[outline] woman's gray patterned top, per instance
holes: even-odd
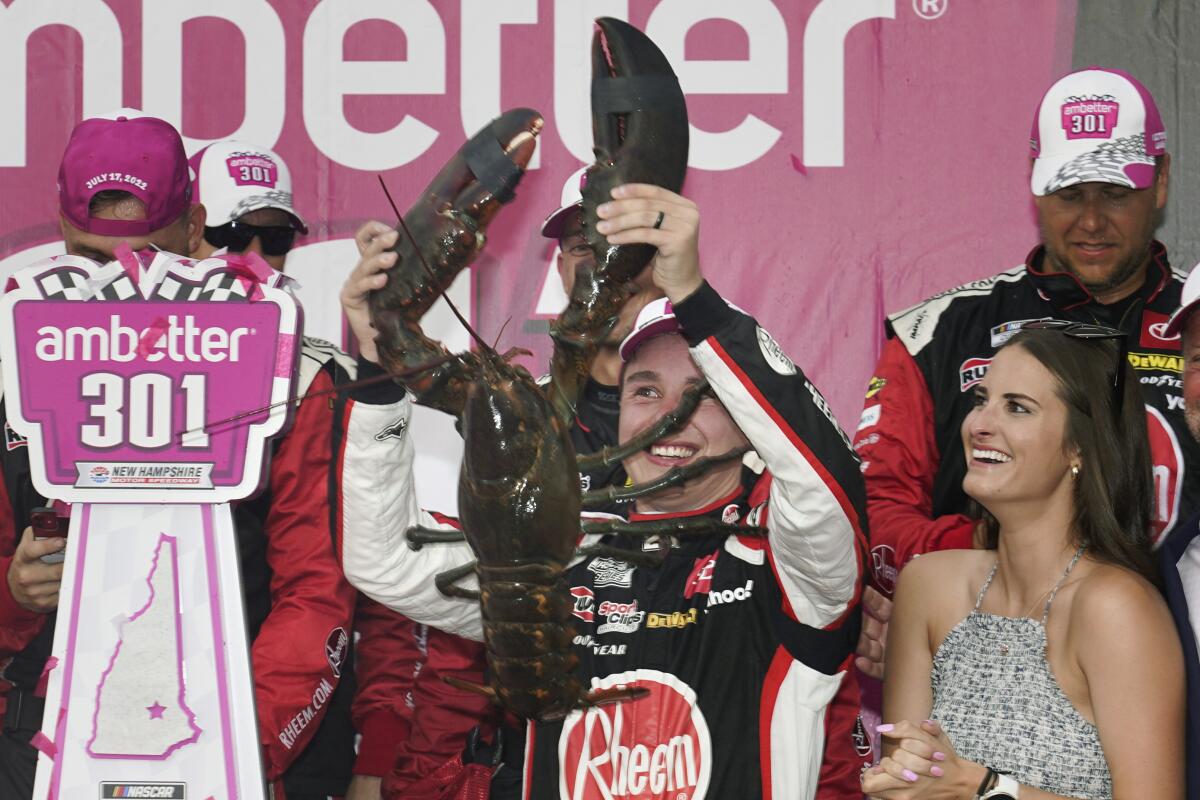
[[[1047,598],[1041,622],[1028,618],[1011,618],[980,612],[980,606],[999,565],[994,566],[978,596],[974,610],[949,632],[935,654],[931,679],[934,701],[931,717],[941,723],[959,756],[1013,775],[1022,784],[1074,798],[1111,800],[1112,781],[1095,726],[1083,718],[1063,693],[1047,662],[1045,623],[1056,592],[1082,554],[1081,548]]]

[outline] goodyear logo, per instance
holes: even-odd
[[[1129,352],[1128,357],[1130,363],[1135,369],[1142,370],[1169,371],[1181,373],[1183,369],[1183,356],[1179,355]]]
[[[883,389],[887,382],[886,379],[874,376],[870,380],[865,397],[869,399],[875,396],[879,391]]]
[[[101,800],[108,800],[118,798],[165,798],[169,800],[186,800],[186,783],[118,783],[101,783]]]
[[[698,621],[698,611],[695,607],[685,612],[659,613],[652,612],[647,614],[646,621],[647,628],[683,628]]]

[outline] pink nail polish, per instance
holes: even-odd
[[[932,759],[935,761],[945,761],[946,756],[943,752],[937,751],[932,754]]]
[[[876,726],[876,732],[882,733],[891,732],[894,728],[894,724],[884,724]]]
[[[915,782],[919,777],[913,772],[911,770],[905,769],[902,774],[904,779],[909,782]]]
[[[934,765],[929,769],[932,776],[939,777],[943,777],[944,773],[943,769],[938,766]]]

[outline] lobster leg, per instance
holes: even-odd
[[[425,544],[440,543],[455,543],[465,541],[465,535],[462,531],[430,528],[422,526],[412,526],[406,530],[406,536],[411,550],[420,550]]]
[[[645,496],[670,487],[677,486],[696,476],[702,474],[714,465],[741,457],[750,448],[736,448],[720,455],[700,459],[683,467],[674,467],[657,479],[644,484],[635,485],[627,488],[611,486],[585,492],[582,497],[584,508]]]
[[[494,702],[497,700],[495,691],[492,687],[469,682],[450,676],[442,676],[442,680],[449,685],[459,689],[483,696]]]
[[[630,687],[619,686],[610,688],[593,690],[580,699],[579,704],[583,708],[600,706],[628,700],[636,700],[649,694],[649,690],[642,687]]]
[[[439,573],[435,577],[435,584],[440,592],[445,596],[478,601],[481,595],[478,590],[466,589],[455,585],[460,581],[475,571],[476,562],[470,562],[459,567]]]
[[[677,406],[666,414],[651,427],[622,444],[604,448],[591,454],[577,457],[577,464],[581,472],[591,471],[601,467],[607,467],[641,450],[682,426],[689,418],[708,389],[710,384],[702,378],[700,382],[688,387],[683,393]]]
[[[766,529],[760,527],[732,525],[711,517],[671,519],[657,521],[630,522],[611,520],[581,523],[584,535],[613,533],[642,538],[666,535],[682,538],[690,536],[702,536],[722,532],[749,535],[766,535]],[[577,553],[583,553],[582,547]]]

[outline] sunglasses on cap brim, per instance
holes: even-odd
[[[1029,321],[1023,324],[1020,330],[1046,330],[1055,331],[1074,338],[1091,340],[1112,339],[1119,341],[1118,352],[1112,384],[1114,414],[1119,420],[1121,413],[1125,379],[1124,364],[1127,358],[1127,335],[1124,331],[1095,324],[1053,319]]]
[[[292,249],[297,231],[291,226],[258,226],[235,220],[219,226],[205,227],[205,240],[215,247],[223,247],[234,253],[245,251],[254,239],[258,238],[263,254],[273,256],[284,256]]]

